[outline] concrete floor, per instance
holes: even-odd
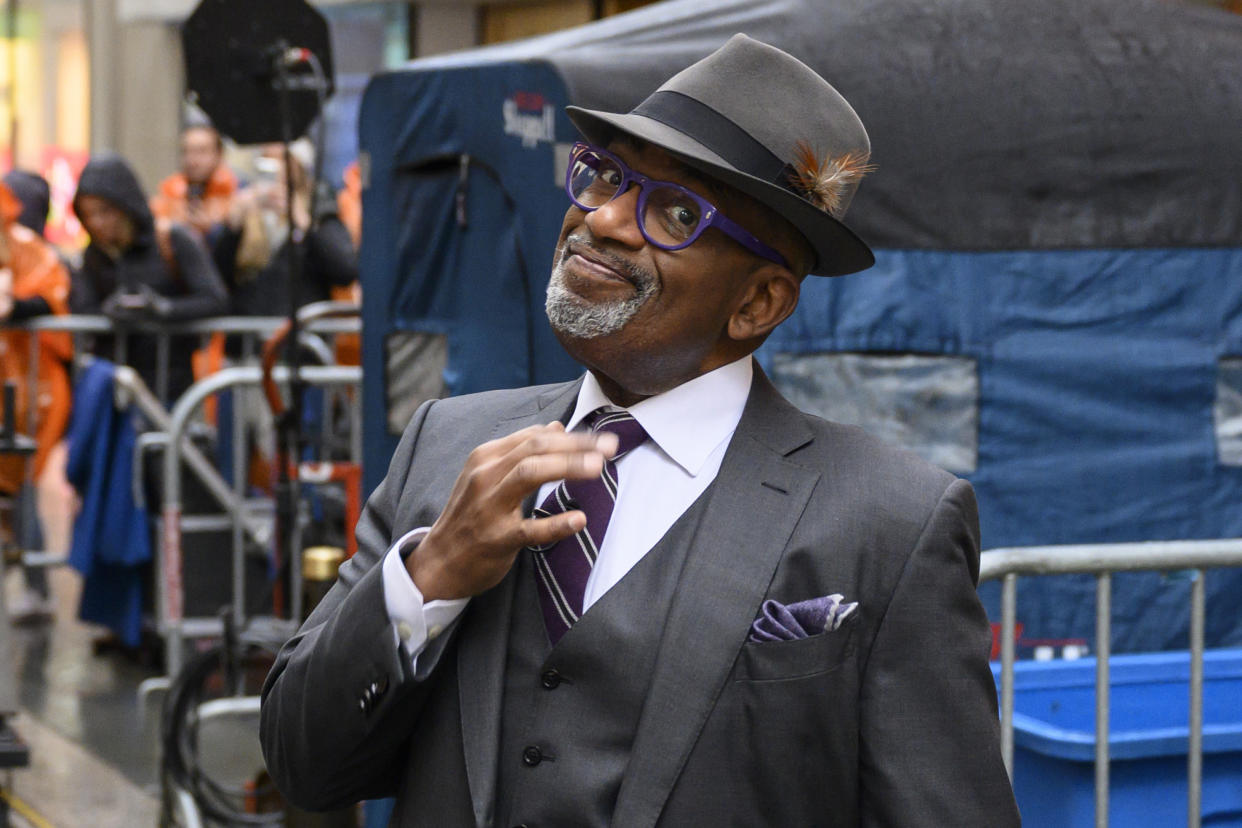
[[[30,747],[31,767],[13,772],[13,792],[28,806],[53,826],[155,826],[157,810],[157,710],[152,710],[147,728],[138,719],[137,687],[140,681],[154,674],[116,654],[94,656],[91,642],[104,631],[75,619],[80,582],[76,574],[64,567],[49,573],[57,614],[52,622],[12,627],[10,641],[21,712],[14,727]],[[20,572],[9,572],[5,580],[6,604],[12,607],[23,585]]]
[[[52,622],[13,628],[10,642],[21,710],[13,726],[30,747],[31,767],[14,771],[4,786],[15,797],[12,821],[17,826],[68,828],[132,828],[158,825],[158,720],[162,694],[153,697],[144,717],[139,711],[138,683],[159,673],[156,669],[142,666],[120,653],[94,654],[92,643],[104,630],[75,620],[80,584],[77,574],[65,568],[50,572],[57,613]],[[234,783],[251,777],[262,765],[258,751],[256,723],[219,723],[200,731],[205,766],[235,771]],[[20,573],[10,572],[5,579],[5,603],[12,606],[22,586]]]

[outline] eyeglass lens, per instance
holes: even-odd
[[[649,181],[644,184],[639,199],[643,206],[640,216],[643,231],[657,245],[674,247],[684,245],[693,235],[702,218],[702,207],[678,187],[657,182]],[[585,149],[577,156],[570,178],[570,194],[578,205],[586,209],[596,209],[616,197],[625,177],[624,170],[610,158]]]

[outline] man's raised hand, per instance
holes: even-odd
[[[545,483],[565,479],[590,479],[601,475],[604,462],[618,451],[616,434],[567,433],[560,422],[542,426],[533,426],[479,446],[469,456],[437,521],[406,561],[407,569],[425,601],[475,596],[497,584],[510,569],[518,551],[527,546],[553,543],[584,528],[587,517],[578,509],[543,518],[527,518],[522,513],[523,501]]]

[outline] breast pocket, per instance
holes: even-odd
[[[755,682],[791,680],[819,675],[837,669],[851,657],[855,651],[859,613],[855,610],[838,629],[799,639],[766,642],[748,641],[743,645],[734,680]]]

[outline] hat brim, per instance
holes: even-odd
[[[862,271],[874,265],[874,255],[868,246],[844,224],[790,191],[736,169],[717,154],[686,134],[643,115],[607,113],[569,105],[566,110],[571,122],[592,142],[604,145],[618,130],[663,149],[691,167],[748,195],[771,209],[795,227],[809,242],[817,258],[811,274],[822,276],[840,276]]]

